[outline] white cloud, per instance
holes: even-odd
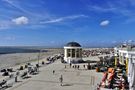
[[[90,11],[94,11],[103,12],[112,12],[116,10],[118,8],[112,7],[107,8],[103,7],[94,5],[96,6],[91,6],[90,4],[89,9]]]
[[[128,44],[129,43],[135,42],[132,40],[128,40]]]
[[[0,30],[4,30],[10,28],[10,26],[13,24],[9,21],[0,21]]]
[[[7,3],[13,7],[25,13],[30,14],[32,14],[30,12],[24,9],[18,4],[15,3],[15,0],[2,0]]]
[[[12,41],[16,39],[16,37],[12,35],[11,36],[9,35],[1,35],[0,38],[0,40],[5,41]]]
[[[112,41],[113,44],[117,43],[117,41]]]
[[[54,19],[53,19],[46,21],[40,22],[41,24],[52,23],[62,22],[63,21],[68,20],[72,19],[70,20],[80,18],[89,17],[85,15],[73,15],[71,16],[62,17]]]
[[[94,5],[89,4],[91,5],[87,5],[88,9],[91,11],[98,13],[110,13],[116,15],[113,17],[119,18],[124,17],[125,19],[125,23],[135,22],[135,13],[133,8],[135,7],[135,3],[134,0],[126,0],[120,1],[122,0],[117,0],[113,2],[109,1],[106,2],[105,6],[97,5],[96,4]],[[132,8],[127,8],[130,6]],[[123,21],[122,23],[124,23]]]
[[[57,42],[54,41],[50,41],[51,44],[55,44]]]
[[[4,40],[15,40],[15,37],[11,36],[7,36],[9,37],[5,37]]]
[[[22,16],[14,19],[12,19],[12,23],[13,22],[18,25],[24,24],[28,24],[29,20],[27,17]]]
[[[109,20],[105,20],[100,23],[101,26],[105,26],[109,25],[110,21]]]
[[[58,19],[54,19],[42,22],[40,23],[54,23],[63,21],[63,18],[56,18]]]
[[[1,30],[6,29],[8,28],[8,25],[1,23],[0,24],[0,30],[3,29]]]

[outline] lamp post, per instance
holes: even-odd
[[[39,52],[38,59],[38,66],[39,64],[40,54]]]
[[[38,58],[38,62],[36,66],[38,69],[39,72],[39,61],[40,57],[40,53],[39,51]]]
[[[28,56],[28,61],[27,65],[31,65],[30,64],[31,60],[30,62],[31,58],[29,57]]]
[[[42,50],[41,49],[38,55],[38,62],[37,67],[39,72],[39,63],[40,55]]]

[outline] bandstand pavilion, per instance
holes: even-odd
[[[77,63],[77,62],[82,60],[82,48],[80,44],[76,42],[71,42],[67,43],[64,47],[64,61],[68,63]]]

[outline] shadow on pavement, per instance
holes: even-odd
[[[73,86],[73,84],[64,84],[61,86]]]

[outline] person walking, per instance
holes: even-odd
[[[59,77],[60,83],[61,87],[63,84],[63,76],[61,75],[60,79]]]
[[[70,69],[72,65],[70,62]]]
[[[74,64],[72,67],[74,68]]]
[[[77,68],[76,64],[75,66],[75,70]]]
[[[55,74],[55,70],[53,70],[53,76]]]
[[[15,78],[15,82],[18,82],[17,77],[16,75]]]
[[[85,65],[83,65],[83,66],[85,70]]]
[[[77,65],[78,71],[80,66],[79,65],[78,66]]]

